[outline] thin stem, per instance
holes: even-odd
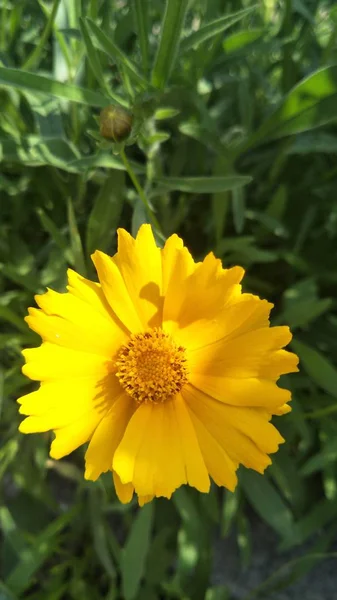
[[[54,0],[53,6],[43,32],[39,41],[37,45],[25,62],[22,68],[26,70],[36,67],[40,60],[43,52],[45,48],[46,43],[52,30],[54,21],[60,2],[60,0]]]
[[[138,193],[140,198],[144,205],[148,214],[150,221],[151,221],[160,237],[164,240],[165,239],[162,233],[160,225],[151,207],[144,191],[139,181],[128,160],[126,156],[124,148],[123,148],[120,153],[123,163]]]
[[[1,17],[0,38],[0,47],[3,52],[6,48],[6,30],[7,22],[6,24],[7,12],[7,0],[3,0],[1,12]]]

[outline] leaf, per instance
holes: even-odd
[[[124,190],[125,176],[123,171],[112,171],[110,175],[106,178],[95,199],[93,207],[88,219],[86,238],[86,251],[88,256],[97,249],[105,252],[109,249],[117,227],[123,204],[124,198]]]
[[[238,511],[239,505],[239,497],[240,491],[238,487],[233,493],[225,489],[222,511],[221,526],[221,534],[224,538],[228,534],[234,521]]]
[[[89,496],[90,521],[91,525],[93,542],[94,549],[98,557],[108,576],[114,581],[116,577],[116,570],[113,563],[107,540],[107,538],[110,534],[109,529],[103,515],[100,501],[102,500],[98,497],[97,488],[90,488]]]
[[[74,210],[72,202],[70,198],[71,197],[67,197],[67,202],[68,222],[70,239],[73,259],[74,266],[77,271],[84,276],[86,275],[86,265],[83,250],[81,239],[78,228],[77,224]]]
[[[56,538],[58,535],[74,517],[74,510],[69,510],[54,521],[38,536],[34,539],[34,543],[28,548],[21,550],[19,563],[10,573],[5,583],[11,591],[19,596],[30,586],[33,577],[36,572],[45,561],[53,552],[56,542]]]
[[[44,93],[54,97],[90,106],[104,107],[109,103],[106,97],[94,91],[74,85],[57,81],[51,78],[17,69],[7,68],[0,66],[0,86]],[[124,106],[129,106],[125,100],[118,96],[118,102]]]
[[[337,65],[332,65],[318,70],[303,80],[292,89],[275,112],[266,120],[252,137],[244,145],[244,150],[264,141],[276,139],[310,130],[337,120]],[[240,153],[244,151],[241,146]]]
[[[208,589],[205,596],[205,600],[230,600],[230,595],[228,590],[226,586],[222,585],[220,585]]]
[[[308,460],[303,466],[300,471],[301,477],[306,477],[316,472],[323,470],[323,468],[332,463],[336,463],[337,457],[337,440],[332,439],[324,445],[321,451],[313,456],[311,456]]]
[[[137,83],[141,84],[143,88],[148,88],[148,82],[139,71],[137,67],[119,47],[105,34],[103,30],[98,27],[95,22],[88,18],[85,19],[93,39],[93,43],[95,44],[108,55],[111,59],[124,67]]]
[[[121,562],[122,588],[124,600],[133,600],[137,596],[142,578],[145,572],[146,559],[149,551],[154,509],[154,503],[150,502],[140,509],[133,523],[127,540],[124,549]]]
[[[223,43],[223,48],[227,54],[239,51],[261,38],[264,32],[264,29],[247,29],[235,33],[225,39]]]
[[[293,531],[292,536],[295,541],[296,539],[296,544],[302,544],[309,538],[331,521],[335,522],[337,514],[337,503],[334,501],[323,499],[313,504],[313,505],[309,512],[297,522],[293,526]],[[281,547],[283,551],[293,545],[291,537],[289,539],[285,539]]]
[[[133,209],[131,227],[133,237],[137,237],[136,236],[141,225],[149,222],[149,218],[145,207],[143,203],[140,198],[137,198]]]
[[[293,539],[294,535],[293,530],[294,526],[292,514],[275,488],[266,477],[266,475],[262,476],[249,470],[245,470],[241,472],[240,481],[246,496],[248,500],[262,520],[269,524],[284,540]]]
[[[159,178],[155,180],[158,185],[164,188],[172,190],[177,190],[190,193],[211,193],[222,192],[235,189],[246,185],[252,181],[251,177],[247,176],[233,175],[235,176],[219,177],[167,177]]]
[[[299,302],[293,304],[283,312],[279,319],[279,320],[288,324],[293,330],[299,327],[303,327],[323,314],[331,307],[332,301],[331,299],[326,299],[314,300],[310,299]]]
[[[232,203],[233,221],[235,230],[237,234],[241,234],[244,228],[245,218],[245,198],[242,186],[237,188],[233,189],[232,194]]]
[[[140,48],[142,59],[143,72],[146,74],[148,72],[149,64],[149,33],[150,29],[148,16],[148,0],[134,0],[131,4],[133,9],[134,17],[135,22],[138,35],[138,41]]]
[[[324,357],[321,353],[307,345],[297,340],[292,340],[291,345],[294,350],[300,357],[300,364],[306,371],[309,376],[316,384],[334,397],[337,397],[337,371],[330,361]]]
[[[181,34],[184,24],[185,17],[188,6],[188,0],[166,0],[166,7],[164,17],[161,26],[161,34],[158,49],[153,68],[151,81],[154,86],[160,88],[164,88],[167,81],[174,66],[179,47]]]
[[[18,316],[15,312],[6,306],[1,306],[0,304],[0,319],[2,319],[10,323],[16,327],[18,329],[24,333],[27,334],[29,330],[28,329],[26,324],[22,317]]]
[[[221,17],[201,26],[199,30],[191,34],[186,38],[182,40],[180,50],[181,52],[185,52],[211,38],[223,32],[230,27],[252,12],[257,9],[257,5]]]
[[[24,63],[23,67],[25,70],[34,67],[36,68],[39,63],[42,56],[48,39],[52,29],[57,12],[59,8],[60,0],[54,0],[53,5],[51,10],[46,24],[44,29],[42,33],[39,37],[37,45],[29,56]]]
[[[110,95],[110,91],[108,87],[104,78],[103,70],[96,50],[91,40],[86,19],[80,17],[79,23],[81,32],[86,49],[86,55],[91,68],[93,74],[97,81],[104,90]],[[111,97],[114,97],[113,93]]]

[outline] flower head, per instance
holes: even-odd
[[[161,250],[156,246],[150,225],[142,225],[135,240],[123,228],[118,231],[118,253],[112,258],[97,250],[93,256],[100,283],[93,283],[69,269],[67,294],[50,291],[35,298],[40,309],[30,308],[27,322],[43,339],[40,347],[23,351],[26,361],[23,371],[30,378],[41,382],[39,389],[19,399],[21,413],[28,416],[19,426],[23,433],[55,431],[49,455],[58,460],[87,442],[85,478],[95,480],[104,472],[112,471],[118,496],[122,502],[128,502],[135,491],[141,505],[156,496],[170,497],[180,485],[187,484],[208,493],[211,480],[233,491],[237,483],[236,471],[240,463],[262,473],[271,462],[269,457],[284,440],[270,421],[272,416],[289,412],[290,392],[277,386],[279,375],[297,370],[298,357],[282,348],[292,339],[288,327],[270,327],[268,318],[272,305],[256,296],[241,292],[242,267],[223,269],[220,261],[210,254],[201,263],[196,263],[178,236],[172,235]]]

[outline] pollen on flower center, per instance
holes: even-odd
[[[178,393],[186,382],[188,373],[186,364],[185,349],[175,344],[165,332],[158,328],[154,328],[144,333],[131,335],[129,342],[120,349],[115,363],[117,376],[122,386],[131,397],[138,403],[149,402],[157,403],[166,401]]]

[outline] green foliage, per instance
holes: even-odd
[[[249,526],[250,506],[278,535],[281,549],[296,548],[306,541],[306,550],[250,593],[250,598],[263,598],[293,582],[326,557],[336,531],[337,503],[337,314],[336,310],[337,174],[335,159],[337,144],[337,12],[333,1],[313,0],[309,2],[232,0],[166,0],[166,10],[161,0],[97,0],[38,2],[4,0],[0,1],[0,323],[0,522],[1,526],[0,597],[6,600],[117,599],[154,600],[158,598],[229,600],[231,594],[225,586],[212,583],[213,537],[235,531],[243,566],[248,564],[255,545]],[[93,485],[82,480],[83,459],[81,451],[58,463],[48,458],[49,435],[23,437],[17,430],[19,419],[15,398],[34,389],[21,373],[21,348],[38,345],[38,338],[22,320],[35,295],[48,287],[64,290],[67,265],[93,277],[90,255],[96,248],[114,253],[118,225],[135,232],[146,220],[153,223],[159,242],[174,231],[180,234],[197,258],[212,250],[226,265],[241,264],[247,269],[246,289],[274,301],[273,323],[290,324],[296,336],[292,346],[301,358],[301,371],[284,382],[293,392],[293,412],[276,422],[286,440],[265,476],[242,470],[236,494],[213,488],[207,497],[183,488],[169,502],[161,500],[140,510],[132,503],[124,507],[117,501],[109,474]],[[121,105],[134,113],[133,129],[125,148],[99,136],[98,111],[109,104]]]

